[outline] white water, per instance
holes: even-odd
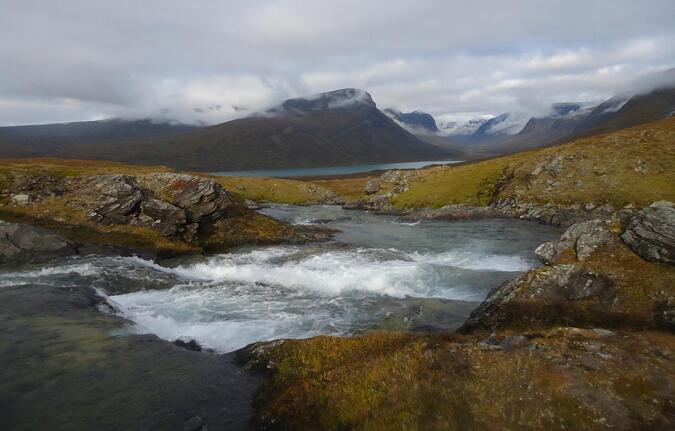
[[[120,315],[133,322],[132,331],[153,333],[165,339],[195,339],[203,346],[224,352],[240,348],[252,342],[280,338],[301,338],[321,334],[348,334],[372,327],[388,315],[405,316],[419,297],[479,301],[498,283],[536,264],[531,251],[538,243],[560,234],[555,229],[511,221],[401,223],[397,219],[350,211],[349,218],[329,225],[343,230],[335,242],[317,245],[262,247],[168,266],[133,257],[92,257],[67,260],[54,264],[1,273],[0,287],[35,283],[63,286],[87,285],[104,294]],[[312,207],[303,209],[285,207],[270,210],[275,216],[291,221],[310,223],[313,218],[337,215],[344,218],[344,211],[333,208]]]

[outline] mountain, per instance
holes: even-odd
[[[388,116],[404,128],[414,134],[435,134],[439,132],[437,125],[433,116],[427,113],[420,111],[416,111],[405,113],[389,108],[382,111]]]
[[[13,141],[38,142],[43,145],[68,141],[96,141],[116,139],[137,138],[171,136],[194,130],[195,126],[176,123],[155,121],[150,119],[131,120],[119,119],[109,119],[105,120],[20,126],[0,127],[0,142]]]
[[[401,127],[379,110],[369,94],[362,90],[350,88],[307,97],[286,100],[278,106],[250,116],[213,126],[193,129],[183,133],[166,136],[127,136],[120,139],[63,141],[56,145],[42,145],[50,139],[23,140],[21,145],[12,144],[11,140],[0,139],[0,157],[55,157],[109,160],[140,164],[159,164],[179,169],[199,171],[214,171],[246,169],[304,167],[448,159],[458,157],[458,153],[423,142]]]
[[[502,138],[517,134],[525,125],[529,118],[525,114],[515,113],[505,113],[489,119],[481,124],[472,135],[468,138],[467,142],[473,142],[490,139],[491,140]]]
[[[442,134],[452,137],[464,137],[469,136],[476,132],[476,130],[482,126],[489,119],[483,118],[476,118],[465,122],[455,122],[451,121],[447,122],[440,122],[438,125]]]
[[[604,133],[634,126],[640,124],[655,121],[675,115],[675,85],[669,87],[659,88],[645,94],[639,94],[631,98],[623,104],[620,108],[586,130],[579,130],[580,133],[595,134]]]
[[[568,141],[577,137],[601,134],[667,118],[675,115],[675,86],[655,89],[646,93],[631,96],[623,95],[614,97],[596,106],[585,108],[577,103],[553,104],[550,116],[530,118],[519,132],[510,136],[489,134],[482,130],[490,126],[491,120],[499,120],[501,116],[488,121],[467,139],[473,151],[486,154],[503,154],[523,151]],[[501,120],[498,125],[505,121]]]

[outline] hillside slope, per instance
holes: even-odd
[[[288,100],[278,107],[253,116],[172,136],[134,137],[100,140],[95,142],[72,140],[59,141],[58,145],[42,145],[43,140],[17,141],[0,137],[0,157],[54,157],[119,161],[136,164],[160,164],[179,169],[199,171],[214,171],[248,169],[348,165],[385,162],[398,162],[445,159],[455,156],[452,152],[423,142],[397,125],[378,109],[368,93],[354,89],[344,89],[311,97]]]
[[[659,200],[675,201],[675,124],[675,117],[606,134],[578,139],[566,144],[458,166],[442,166],[395,174],[387,173],[374,180],[380,187],[376,193],[354,197],[357,207],[383,211],[397,210],[406,211],[428,208],[440,208],[450,205],[489,206],[500,215],[525,218],[556,224],[568,224],[578,217],[600,216],[627,205],[641,207]]]

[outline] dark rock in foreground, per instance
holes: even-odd
[[[45,229],[22,224],[0,222],[0,263],[10,262],[31,261],[41,261],[56,257],[73,255],[77,253],[75,246],[69,242],[62,236]]]
[[[672,264],[675,212],[671,203],[660,202],[640,211],[626,210],[617,213],[612,221],[593,220],[572,225],[559,240],[542,244],[534,251],[546,266],[534,269],[494,289],[480,306],[474,311],[460,330],[464,332],[480,329],[549,326],[559,324],[582,326],[595,325],[641,327],[675,327],[675,269],[669,265],[661,265],[643,259]]]
[[[1,203],[0,216],[6,220],[45,227],[63,236],[69,244],[103,246],[112,246],[124,252],[163,257],[194,253],[221,252],[236,246],[284,243],[298,243],[329,239],[331,232],[317,227],[294,227],[258,213],[249,207],[243,199],[225,189],[213,179],[200,176],[166,172],[136,175],[123,174],[81,175],[63,175],[45,172],[38,168],[24,172],[19,170],[13,175],[5,178],[11,190],[19,193]],[[20,252],[21,246],[9,243],[6,237],[3,254],[29,257],[30,253]],[[61,251],[52,236],[41,254],[62,255],[68,247]]]

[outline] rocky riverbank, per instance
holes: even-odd
[[[346,207],[385,213],[404,214],[409,220],[504,218],[517,218],[566,227],[582,221],[597,219],[610,219],[613,213],[621,209],[638,209],[660,200],[675,201],[675,174],[673,169],[675,133],[675,119],[658,122],[599,136],[580,139],[567,144],[520,154],[456,166],[446,166],[410,171],[389,171],[377,177],[362,179],[360,194],[351,193],[346,201]],[[338,188],[333,182],[327,184]]]
[[[210,178],[174,173],[74,175],[35,165],[25,168],[17,167],[9,172],[0,172],[0,219],[17,224],[3,224],[0,242],[0,257],[3,261],[45,258],[50,252],[55,255],[76,254],[85,251],[107,252],[163,257],[182,254],[224,251],[234,246],[255,244],[292,243],[329,239],[330,232],[324,229],[290,226],[260,214],[249,208],[245,201]]]
[[[376,333],[350,338],[319,337],[307,340],[291,340],[253,344],[243,353],[250,368],[266,371],[269,377],[260,394],[256,423],[262,429],[539,429],[670,429],[675,423],[674,389],[675,269],[672,258],[675,247],[675,206],[670,202],[656,202],[641,210],[625,209],[604,220],[597,219],[574,224],[558,240],[543,244],[535,251],[544,264],[494,289],[456,333],[416,336],[397,333]]]

